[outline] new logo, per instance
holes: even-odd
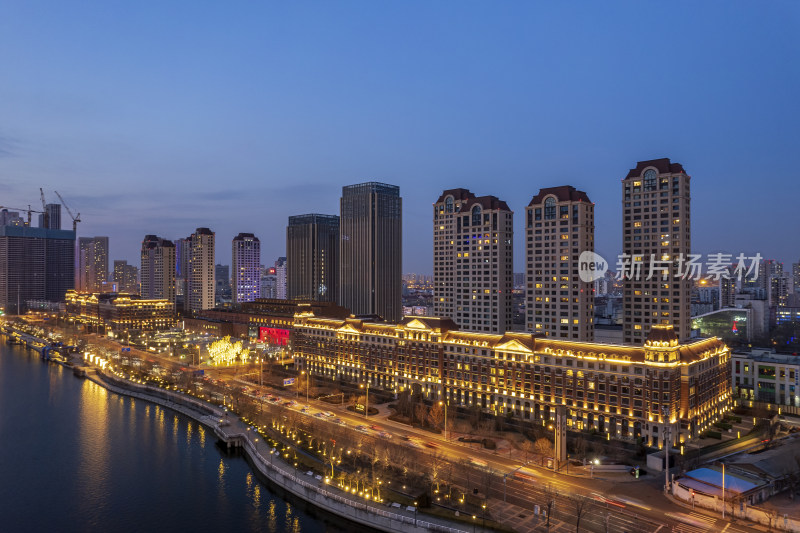
[[[608,269],[608,264],[606,260],[599,255],[591,251],[583,251],[579,257],[579,276],[581,280],[587,283],[590,283],[598,279],[602,278]]]

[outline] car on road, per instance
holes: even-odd
[[[325,417],[324,413],[320,412],[318,412],[314,414],[315,417],[320,418],[325,418]]]
[[[420,449],[422,448],[422,445],[417,441],[412,439],[408,439],[406,444],[410,447]]]
[[[356,426],[356,430],[363,433],[369,433],[369,429],[368,427],[363,425]]]
[[[484,460],[473,457],[471,457],[469,461],[473,466],[478,466],[476,467],[484,468],[488,467],[488,463]]]
[[[426,442],[425,441],[424,445],[429,448],[434,449],[438,448],[439,445],[437,443],[430,441]]]
[[[346,423],[343,419],[336,417],[338,418],[333,419],[333,422],[340,425],[346,425]]]
[[[392,437],[393,436],[389,433],[385,431],[381,431],[379,434],[380,437],[386,439],[391,439]]]
[[[382,428],[379,426],[374,424],[370,426],[371,429],[375,431],[382,431]]]

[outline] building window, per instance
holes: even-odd
[[[473,207],[472,212],[472,224],[473,226],[477,226],[481,225],[481,210],[480,206],[475,206]]]
[[[545,208],[544,216],[546,220],[551,220],[556,218],[556,212],[555,208],[556,206],[556,202],[555,198],[551,196],[546,199],[544,204]]]

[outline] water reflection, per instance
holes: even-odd
[[[0,457],[15,459],[0,461],[0,480],[13,482],[0,483],[0,500],[3,510],[1,531],[57,531],[61,533],[167,531],[217,532],[222,531],[264,532],[341,531],[274,496],[240,456],[229,456],[216,446],[215,437],[202,425],[147,402],[118,396],[87,380],[78,379],[59,366],[47,364],[0,344],[0,430],[25,428],[23,439],[0,439]]]

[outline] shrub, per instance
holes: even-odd
[[[720,432],[708,430],[703,435],[704,438],[710,438],[721,439],[722,436]]]

